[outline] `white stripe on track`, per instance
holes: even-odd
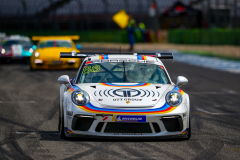
[[[198,55],[192,54],[183,54],[175,50],[161,51],[157,50],[159,51],[148,51],[148,53],[155,53],[168,52],[172,52],[174,55],[174,61],[181,62],[189,64],[206,68],[209,68],[224,71],[233,73],[240,74],[240,62],[222,59],[215,57],[210,57]]]

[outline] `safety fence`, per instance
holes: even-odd
[[[178,44],[197,44],[216,45],[240,45],[240,29],[186,29],[182,30],[180,29],[177,29],[173,30],[169,30],[168,33],[168,42]]]

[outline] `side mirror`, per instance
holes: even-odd
[[[76,44],[76,48],[79,50],[83,48],[82,47],[80,44]]]
[[[61,84],[68,85],[66,84],[70,84],[69,76],[67,75],[63,75],[58,78],[58,82]]]
[[[31,47],[34,51],[35,49],[36,51],[37,47],[36,45],[32,45]]]
[[[186,78],[182,76],[178,76],[177,79],[177,81],[176,86],[179,87],[180,87],[188,83],[188,82],[187,78]]]

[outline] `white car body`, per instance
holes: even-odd
[[[123,137],[150,138],[175,137],[190,138],[190,103],[188,94],[179,89],[171,80],[163,64],[160,59],[146,56],[144,61],[140,59],[135,55],[108,55],[106,61],[126,61],[130,60],[142,63],[146,63],[150,62],[163,67],[171,83],[167,84],[139,83],[75,83],[81,73],[81,68],[90,60],[93,62],[103,62],[99,55],[85,58],[78,72],[76,77],[71,79],[69,84],[62,84],[60,88],[59,126],[59,129],[64,131],[64,136],[69,137],[81,136],[84,137],[88,136],[103,137]],[[88,93],[90,100],[85,106],[77,106],[72,100],[72,93],[76,90],[83,90]],[[165,98],[167,93],[172,90],[176,90],[180,92],[182,96],[182,102],[179,106],[173,107],[168,105]],[[171,126],[175,126],[172,129]]]

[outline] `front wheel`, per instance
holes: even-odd
[[[58,130],[60,134],[61,119],[60,106],[59,107],[59,113],[58,126]]]
[[[30,63],[30,71],[34,71],[34,69],[31,64],[31,61]]]
[[[183,139],[188,140],[191,138],[191,125],[190,121],[191,123],[190,117],[189,115],[189,128],[187,129],[187,133],[186,138]]]
[[[60,136],[62,139],[66,139],[66,137],[64,127],[64,114],[62,111],[61,121],[59,129],[60,127]]]

